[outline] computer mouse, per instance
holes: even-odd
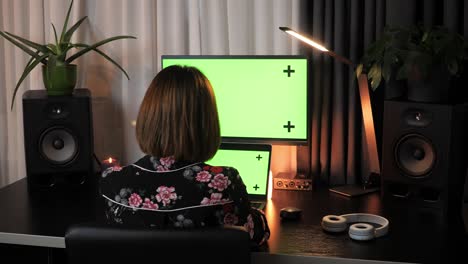
[[[280,216],[282,219],[293,220],[299,219],[301,215],[302,209],[290,206],[288,206],[281,209],[280,210]]]

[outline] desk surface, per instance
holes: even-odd
[[[468,248],[463,222],[458,226],[451,226],[457,234],[461,234],[461,241],[448,236],[446,228],[442,226],[437,218],[432,216],[430,211],[416,216],[409,211],[398,208],[385,208],[378,192],[359,197],[350,198],[321,189],[310,192],[275,190],[265,210],[271,231],[271,236],[267,246],[263,250],[267,255],[292,256],[299,256],[302,264],[306,258],[311,264],[321,257],[339,258],[328,263],[336,263],[336,260],[372,260],[398,262],[433,263],[442,262],[454,254],[459,254],[467,263],[468,257],[460,248]],[[22,180],[0,189],[0,210],[3,216],[0,220],[0,243],[63,248],[65,231],[72,223],[95,221],[102,216],[100,207],[102,203],[96,195],[95,189],[71,190],[65,194],[41,192],[33,193],[28,192],[26,179]],[[353,213],[357,212],[378,214],[390,219],[390,233],[384,237],[365,242],[352,241],[346,233],[332,234],[323,232],[320,225],[323,215]],[[295,206],[303,209],[302,217],[296,221],[282,221],[278,211],[285,206]],[[256,256],[262,258],[266,255],[261,252]],[[464,210],[466,220],[468,211]]]

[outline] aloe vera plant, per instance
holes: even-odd
[[[68,9],[60,37],[58,37],[54,23],[52,26],[55,38],[55,44],[51,43],[45,44],[39,44],[21,37],[5,31],[0,31],[0,35],[13,44],[31,56],[24,70],[15,87],[11,103],[11,110],[13,107],[15,98],[18,90],[21,84],[28,75],[36,66],[40,64],[44,65],[44,77],[53,74],[57,68],[69,65],[75,60],[88,52],[93,51],[100,55],[120,69],[128,79],[130,79],[126,71],[116,62],[97,47],[99,47],[110,42],[121,39],[137,39],[133,36],[125,35],[121,35],[108,38],[91,45],[83,43],[72,43],[71,40],[73,34],[85,20],[87,15],[77,21],[74,25],[67,29],[69,18],[73,4],[72,0]],[[67,54],[71,49],[76,49],[77,52],[68,57]],[[73,69],[76,71],[76,67]]]

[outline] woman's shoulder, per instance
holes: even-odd
[[[146,169],[144,168],[149,168],[148,161],[149,163],[149,158],[148,156],[144,156],[136,162],[126,166],[116,166],[110,167],[103,171],[102,170],[101,177],[103,179],[108,179],[106,180],[113,179],[123,178],[126,176],[132,175],[136,173],[140,173],[138,172]]]
[[[113,166],[115,167],[110,167],[101,172],[101,183],[103,180],[107,181],[113,179],[111,180],[115,180],[119,178],[125,177],[125,175],[129,175],[131,172],[132,168],[129,166],[119,167],[121,166]]]

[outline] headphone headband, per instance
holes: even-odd
[[[389,225],[389,221],[385,218],[381,216],[372,214],[362,213],[356,213],[352,214],[347,214],[338,216],[336,215],[327,215],[322,218],[322,227],[325,231],[332,232],[341,232],[347,229],[348,224],[353,224],[350,226],[349,233],[350,237],[356,240],[368,240],[386,235],[388,233]],[[375,228],[371,225],[366,223],[378,224],[381,227]]]
[[[389,221],[385,218],[381,216],[372,214],[362,213],[353,213],[355,214],[350,214],[340,215],[345,218],[347,223],[356,223],[360,222],[373,223],[380,225],[380,227],[376,228],[375,229],[375,237],[380,237],[384,235],[388,232]]]

